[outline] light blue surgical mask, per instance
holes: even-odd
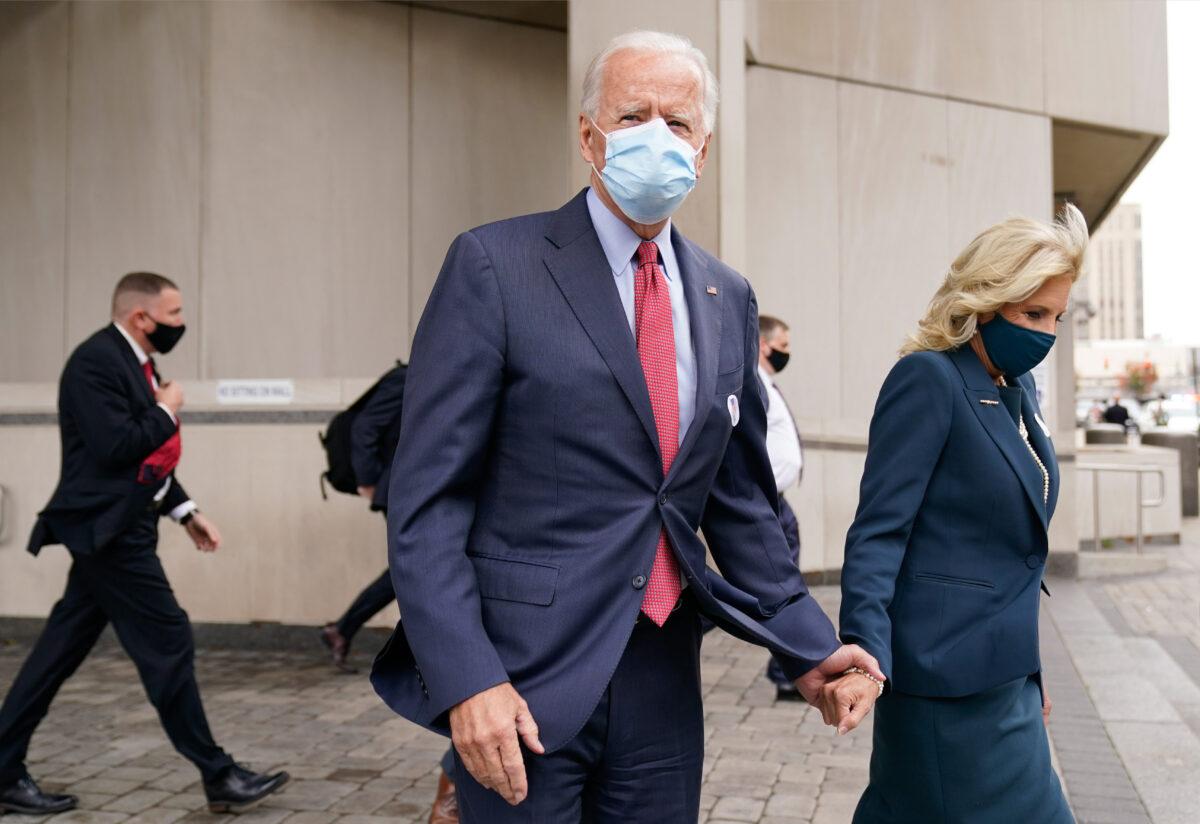
[[[700,152],[672,132],[663,119],[656,118],[650,122],[604,134],[592,120],[593,125],[606,139],[605,165],[602,171],[596,170],[611,198],[626,216],[636,223],[653,224],[669,218],[679,207],[696,184],[695,158]]]

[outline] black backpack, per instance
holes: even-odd
[[[318,433],[321,444],[325,451],[327,460],[327,468],[320,476],[322,498],[327,499],[326,482],[338,492],[357,496],[357,483],[351,456],[351,433],[354,421],[376,393],[383,382],[397,372],[406,370],[406,365],[398,361],[396,366],[382,376],[348,408],[336,414],[330,421],[324,433]],[[385,442],[385,447],[394,449],[395,441],[394,437]]]

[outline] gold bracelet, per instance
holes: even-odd
[[[844,671],[843,676],[851,674],[859,674],[864,676],[876,685],[879,691],[879,696],[882,696],[884,689],[884,685],[882,681],[860,667],[854,666]]]

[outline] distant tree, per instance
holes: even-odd
[[[1120,383],[1123,389],[1127,391],[1136,398],[1141,398],[1150,394],[1158,379],[1157,369],[1153,363],[1149,361],[1140,362],[1133,361],[1127,362],[1125,372],[1120,378]]]

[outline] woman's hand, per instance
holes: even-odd
[[[844,735],[857,727],[871,710],[880,695],[879,685],[862,673],[849,673],[822,686],[819,704],[824,722],[829,725],[837,727],[838,735]]]
[[[1045,685],[1043,677],[1041,686],[1042,702],[1042,712],[1044,725],[1048,726],[1048,722],[1052,708],[1052,703]]]

